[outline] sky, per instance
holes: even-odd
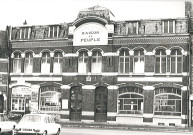
[[[115,21],[136,20],[145,19],[174,18],[185,17],[185,2],[182,0],[124,0],[0,0],[0,30],[5,30],[7,25],[10,26],[22,26],[25,19],[29,25],[40,25],[59,24],[65,22],[67,23],[72,22],[76,19],[79,11],[83,9],[91,7],[97,5],[108,8],[115,16],[110,19]]]

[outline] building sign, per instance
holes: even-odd
[[[75,28],[74,34],[73,45],[78,45],[76,46],[85,45],[107,45],[108,43],[108,31],[106,27],[101,24],[97,23],[93,23],[93,22],[91,23],[86,23],[80,26],[76,29]]]
[[[22,97],[27,96],[31,96],[31,89],[28,87],[22,86],[18,86],[20,87],[13,87],[12,90],[12,95],[17,95],[15,96],[21,95]]]

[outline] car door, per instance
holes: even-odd
[[[57,132],[56,126],[54,120],[51,116],[46,116],[45,120],[46,124],[45,122],[46,126],[47,133],[50,135],[51,134],[56,134]]]

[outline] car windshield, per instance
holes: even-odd
[[[4,114],[0,114],[0,121],[7,121],[7,119]]]
[[[26,115],[22,118],[21,122],[40,122],[41,121],[41,117],[36,115]]]

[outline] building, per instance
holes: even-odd
[[[7,30],[9,34],[9,45],[11,52],[10,75],[8,111],[27,113],[35,111],[40,111],[44,113],[49,113],[60,116],[62,120],[71,121],[104,122],[122,124],[131,124],[160,126],[179,126],[184,127],[189,125],[189,92],[190,88],[189,79],[189,72],[190,38],[188,28],[188,18],[176,18],[137,20],[114,21],[110,19],[111,12],[106,8],[99,6],[95,6],[80,11],[77,18],[74,22],[49,25],[28,26],[26,25],[16,27],[11,25]]]
[[[8,55],[9,51],[8,53],[7,43],[8,39],[7,41],[7,35],[6,31],[0,31],[0,68],[1,66],[0,71],[0,113],[7,111],[7,105],[8,101],[7,103],[8,98],[7,100],[8,94],[8,86],[9,76],[8,72],[9,72],[8,66],[9,62]]]

